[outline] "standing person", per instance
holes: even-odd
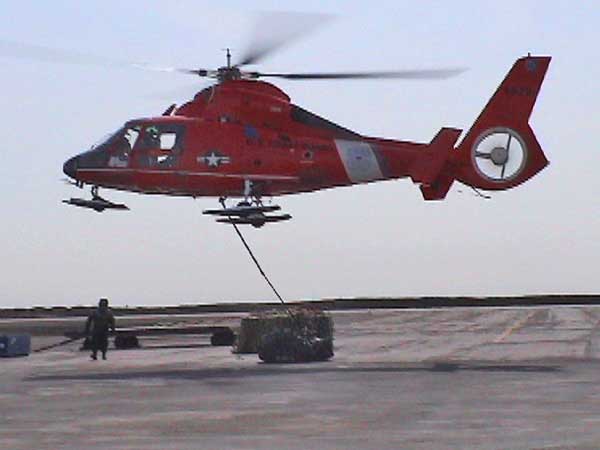
[[[93,360],[97,360],[97,353],[99,349],[102,353],[102,357],[105,361],[108,345],[108,339],[109,329],[115,330],[115,321],[114,316],[108,305],[108,299],[104,298],[99,300],[98,308],[89,315],[86,324],[85,330],[86,336],[90,337],[91,339],[92,352],[91,357]]]

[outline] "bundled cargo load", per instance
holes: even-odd
[[[265,312],[242,319],[240,333],[234,349],[235,353],[258,353],[259,358],[265,362],[304,362],[329,360],[333,355],[333,322],[331,316],[320,310],[301,308]]]

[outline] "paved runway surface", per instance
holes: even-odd
[[[276,449],[600,449],[600,308],[555,307],[524,309],[377,310],[333,313],[336,326],[336,356],[330,362],[295,365],[261,365],[255,355],[236,356],[227,348],[211,348],[206,337],[177,336],[144,339],[142,349],[110,352],[108,361],[92,361],[73,344],[19,359],[0,359],[0,448],[5,449]],[[34,344],[39,347],[59,338],[34,337]],[[217,314],[197,319],[202,323],[219,321]],[[14,323],[0,322],[0,332],[13,327]]]

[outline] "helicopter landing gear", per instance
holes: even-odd
[[[101,197],[98,193],[99,187],[95,184],[91,189],[92,200],[88,200],[80,198],[71,198],[68,200],[63,200],[63,203],[79,207],[85,208],[92,209],[98,212],[102,212],[107,209],[130,210],[126,205],[112,202]]]
[[[261,198],[260,189],[258,185],[251,180],[244,180],[244,200],[239,202],[237,206],[240,207],[247,206],[251,206],[262,207],[263,203]],[[223,202],[221,202],[221,203],[225,209]]]
[[[247,180],[244,180],[244,197],[246,202],[247,202],[249,197],[254,196],[255,196],[254,191],[254,183],[250,180],[245,179]]]
[[[282,208],[277,205],[264,205],[260,196],[255,188],[254,183],[250,180],[245,180],[244,185],[244,200],[240,201],[235,207],[227,207],[226,203],[227,197],[220,197],[219,201],[223,209],[204,210],[202,214],[217,216],[217,222],[235,225],[251,225],[256,228],[260,228],[267,223],[286,221],[293,217],[288,214],[268,215],[273,212],[278,211]]]

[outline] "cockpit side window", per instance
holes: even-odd
[[[137,127],[133,127],[126,129],[124,137],[128,141],[129,145],[129,148],[133,149],[139,137],[140,133],[140,128],[139,126]]]
[[[185,127],[180,124],[150,124],[143,129],[141,133],[141,138],[139,143],[134,150],[136,160],[141,167],[161,167],[168,168],[176,165],[183,151],[183,142]]]

